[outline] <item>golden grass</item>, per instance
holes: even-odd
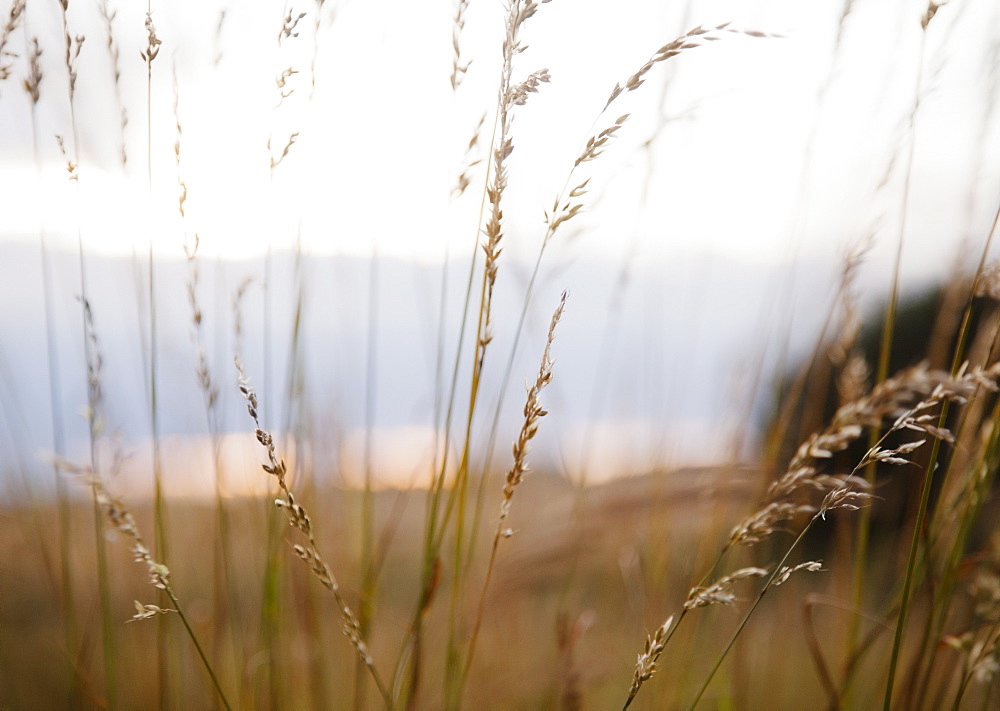
[[[662,46],[611,92],[582,140],[557,196],[537,224],[538,254],[527,281],[491,420],[483,385],[495,354],[496,303],[508,237],[507,204],[517,137],[514,118],[553,80],[547,68],[525,72],[526,30],[550,0],[506,0],[492,134],[485,147],[485,118],[475,127],[452,198],[478,190],[481,205],[455,353],[440,343],[439,364],[454,356],[450,381],[434,407],[446,439],[423,490],[376,491],[369,438],[362,491],[323,486],[305,457],[286,456],[278,447],[309,445],[302,423],[275,424],[262,414],[276,394],[271,337],[277,321],[270,250],[264,269],[262,398],[241,361],[247,278],[232,297],[237,379],[272,495],[227,498],[221,452],[220,375],[211,371],[199,286],[199,235],[188,232],[178,89],[174,93],[174,161],[188,272],[192,362],[213,453],[214,498],[166,501],[162,483],[159,393],[170,387],[161,374],[155,259],[150,236],[142,351],[152,448],[153,501],[128,503],[111,493],[117,461],[100,457],[107,440],[102,343],[91,301],[82,227],[78,227],[81,339],[87,388],[88,464],[67,462],[54,424],[56,467],[83,484],[75,494],[58,483],[54,501],[16,500],[0,512],[0,706],[7,708],[372,708],[397,709],[521,708],[871,708],[969,708],[996,704],[1000,659],[1000,541],[990,504],[1000,453],[998,270],[987,262],[1000,211],[984,241],[979,265],[971,280],[955,279],[943,309],[933,360],[890,373],[915,138],[905,164],[898,253],[878,352],[863,353],[854,278],[869,241],[846,257],[836,303],[841,319],[832,339],[824,331],[772,423],[772,444],[753,465],[657,471],[599,486],[571,486],[555,472],[530,471],[527,454],[546,414],[540,394],[560,374],[552,348],[568,295],[564,291],[546,334],[502,483],[494,483],[492,465],[505,397],[544,255],[557,234],[588,208],[588,195],[603,178],[595,164],[634,125],[632,113],[604,117],[672,58],[729,36],[776,37],[763,31],[699,25]],[[21,71],[39,160],[38,104],[46,91],[39,38],[25,34],[23,59],[5,49],[24,24],[25,3],[13,0],[0,35],[0,83]],[[70,129],[55,139],[75,189],[82,177],[77,88],[86,43],[63,0],[60,22]],[[310,13],[286,6],[277,33],[276,107],[289,112],[301,70],[286,63]],[[145,15],[147,184],[153,194],[153,85],[170,39],[159,39],[150,2]],[[296,282],[295,308],[289,319],[287,410],[301,397],[303,286]],[[307,133],[273,128],[263,143],[272,189],[278,172],[290,171]],[[367,426],[373,430],[378,305],[374,259],[368,305]],[[470,2],[455,0],[450,85],[457,94],[471,65],[462,45]],[[120,72],[113,11],[99,5],[118,98]],[[48,354],[54,423],[59,417],[58,352],[50,341]],[[312,99],[324,1],[313,7]],[[890,495],[903,516],[890,524],[873,517]],[[941,4],[931,1],[918,22],[923,43]],[[922,55],[909,126],[918,120],[924,61]],[[51,277],[45,265],[46,320],[52,341]],[[836,407],[826,416],[827,392],[836,388]],[[44,229],[39,232],[43,264],[49,259]],[[121,107],[123,166],[127,112]],[[482,140],[486,164],[473,157]]]

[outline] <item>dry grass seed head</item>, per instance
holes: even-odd
[[[808,461],[829,458],[833,452],[840,451],[861,434],[861,425],[874,426],[890,415],[896,419],[883,437],[906,430],[920,433],[950,443],[956,441],[950,431],[935,424],[938,416],[930,412],[946,401],[963,404],[977,387],[996,392],[1000,363],[986,369],[961,367],[955,378],[922,364],[906,370],[876,386],[868,396],[842,406],[835,415],[833,423],[827,431],[812,436],[799,448],[787,473],[769,489],[770,503],[733,530],[730,543],[756,543],[787,513],[794,513],[793,509],[777,502],[806,486],[828,492],[818,511],[825,518],[825,512],[838,508],[856,510],[872,497],[866,486],[853,474],[870,463],[878,462],[897,465],[910,463],[907,457],[926,443],[926,438],[885,449],[877,445],[868,451],[850,475],[829,477],[818,474]],[[918,404],[906,408],[905,403],[920,397]]]
[[[753,577],[762,577],[768,574],[768,570],[757,567],[747,567],[736,571],[706,587],[693,588],[689,593],[689,598],[684,604],[684,609],[689,610],[716,604],[732,605],[738,600],[732,590],[733,585],[738,581]]]
[[[621,95],[638,89],[645,81],[644,77],[655,65],[679,54],[683,51],[697,47],[705,42],[717,40],[726,32],[758,37],[772,37],[767,33],[730,28],[727,23],[711,28],[697,27],[657,50],[643,66],[626,80],[624,85],[616,84],[599,115],[598,120]],[[555,198],[551,211],[545,211],[546,234],[544,240],[547,244],[560,226],[577,216],[582,211],[583,203],[572,199],[584,195],[589,178]],[[610,125],[588,139],[582,151],[576,159],[567,179],[567,186],[574,183],[573,174],[580,165],[598,158],[628,119],[630,115],[626,113],[621,115]]]
[[[731,27],[729,22],[708,28],[698,26],[658,49],[643,66],[626,80],[624,86],[617,84],[611,93],[605,105],[605,109],[624,92],[636,91],[644,82],[646,74],[657,64],[680,54],[685,51],[699,47],[706,42],[718,40],[725,33],[743,34],[747,36],[761,38],[778,36],[767,33],[751,30],[743,30]]]
[[[40,99],[40,85],[44,75],[40,66],[40,58],[43,52],[42,51],[37,37],[33,37],[28,57],[29,63],[29,71],[23,85],[30,97],[34,106]]]
[[[259,403],[256,393],[250,385],[241,360],[238,354],[233,358],[238,373],[239,389],[247,403],[247,410],[255,425],[255,437],[266,450],[268,463],[261,465],[263,470],[276,478],[281,494],[274,502],[276,507],[284,511],[288,519],[289,525],[299,530],[306,540],[305,544],[292,544],[293,551],[323,586],[332,592],[345,623],[343,630],[361,661],[372,673],[384,699],[388,699],[384,686],[374,667],[373,661],[363,637],[356,617],[341,594],[336,578],[318,550],[310,517],[304,507],[298,504],[286,481],[287,470],[283,459],[278,458],[272,434],[261,428],[259,418]]]
[[[820,561],[807,561],[791,567],[787,566],[782,567],[773,581],[771,581],[770,586],[775,587],[783,584],[796,572],[803,570],[810,572],[819,572],[824,570]]]
[[[506,476],[500,513],[500,525],[507,518],[515,489],[522,482],[524,474],[528,471],[527,458],[531,440],[537,433],[539,420],[547,414],[541,405],[540,392],[551,382],[553,361],[551,357],[551,347],[555,337],[555,330],[563,314],[568,295],[568,291],[563,291],[558,305],[551,318],[538,374],[534,383],[529,389],[527,399],[523,410],[524,420],[518,437],[513,446],[513,464]]]
[[[484,272],[486,288],[481,325],[477,338],[477,344],[480,354],[476,367],[481,370],[485,348],[492,339],[492,299],[497,273],[497,261],[501,253],[503,213],[501,205],[508,179],[507,161],[514,149],[511,133],[514,107],[525,104],[529,94],[536,92],[541,84],[549,81],[548,71],[544,69],[534,72],[524,81],[515,85],[512,81],[514,57],[527,49],[520,41],[520,33],[526,21],[535,14],[539,5],[550,1],[544,0],[540,2],[510,0],[505,27],[505,38],[503,44],[503,66],[498,97],[498,138],[493,150],[493,175],[486,191],[490,209],[484,230],[485,240],[482,245],[485,256]]]
[[[455,13],[453,23],[452,41],[453,51],[453,59],[452,72],[450,80],[453,91],[457,90],[470,66],[471,60],[463,62],[462,58],[460,40],[461,34],[465,26],[465,14],[470,0],[457,0],[455,4]]]
[[[947,4],[948,0],[929,0],[927,8],[921,17],[920,23],[922,30],[926,30],[930,23],[934,18],[939,10],[943,5]]]
[[[286,38],[297,38],[299,34],[296,29],[300,21],[305,17],[307,13],[301,12],[296,15],[290,9],[282,21],[282,26],[279,32],[277,39],[279,46]]]
[[[651,678],[656,673],[656,665],[665,648],[667,637],[674,620],[672,615],[656,630],[654,634],[647,637],[643,653],[638,655],[637,662],[625,707],[629,705],[643,683]]]
[[[869,462],[882,461],[892,464],[908,463],[905,457],[923,444],[924,440],[904,444],[892,449],[884,450],[877,446],[867,453],[860,464],[849,475],[826,475],[817,466],[859,438],[865,426],[878,426],[888,416],[896,419],[887,434],[904,430],[917,431],[948,442],[955,441],[951,433],[933,423],[936,418],[927,411],[946,400],[962,403],[977,386],[994,389],[999,365],[987,370],[977,369],[967,372],[963,368],[954,379],[946,373],[929,369],[925,363],[905,370],[875,387],[868,395],[844,405],[835,413],[831,425],[824,431],[812,434],[796,451],[785,474],[773,483],[761,508],[731,530],[729,545],[753,545],[778,530],[780,524],[802,514],[822,514],[837,508],[855,510],[871,497],[854,473]],[[820,507],[794,500],[801,493],[810,491],[826,495]],[[919,398],[917,405],[907,407],[907,403]]]
[[[20,24],[25,6],[25,0],[14,0],[11,5],[7,19],[0,33],[0,81],[6,80],[10,75],[13,65],[12,63],[8,63],[8,59],[16,58],[17,54],[6,49],[10,37]]]
[[[155,559],[144,542],[132,513],[122,501],[110,494],[101,479],[91,467],[76,465],[60,457],[54,457],[54,463],[62,471],[76,476],[93,490],[96,502],[113,528],[133,541],[131,551],[133,560],[146,566],[151,585],[159,589],[168,590],[170,586],[170,571],[166,566]]]
[[[99,7],[104,25],[106,36],[106,47],[110,55],[115,89],[115,96],[120,108],[120,130],[123,138],[120,151],[120,162],[123,167],[127,166],[128,160],[127,146],[124,137],[128,122],[128,114],[127,109],[121,98],[121,67],[119,46],[114,36],[113,23],[117,16],[117,12],[109,9],[107,0],[100,0]]]
[[[452,192],[453,197],[460,197],[470,185],[472,180],[472,170],[478,165],[482,163],[481,157],[477,157],[479,142],[483,126],[487,115],[484,113],[477,124],[469,141],[465,152],[464,167],[460,173]]]
[[[140,56],[149,68],[158,55],[162,41],[156,36],[156,29],[152,19],[152,13],[147,11],[145,21],[145,27],[147,34],[147,45],[146,49],[140,52]]]
[[[177,612],[177,610],[169,608],[162,608],[158,606],[150,604],[144,604],[135,599],[134,604],[137,611],[133,617],[126,621],[126,623],[153,618],[154,617],[172,612]]]

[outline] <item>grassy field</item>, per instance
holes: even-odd
[[[998,226],[996,148],[998,14],[988,2],[901,2],[881,66],[856,46],[886,19],[874,2],[829,2],[821,21],[830,44],[811,119],[788,127],[803,138],[784,154],[801,173],[783,178],[787,215],[761,226],[742,200],[776,174],[751,150],[741,186],[727,192],[727,139],[741,117],[713,115],[711,85],[689,94],[684,62],[726,46],[727,73],[740,80],[759,45],[779,54],[788,28],[714,21],[712,2],[690,2],[669,18],[673,29],[606,88],[597,73],[570,78],[598,96],[585,120],[545,125],[531,111],[560,78],[535,62],[535,45],[570,37],[571,0],[452,1],[432,46],[399,51],[436,57],[443,72],[414,92],[407,60],[388,53],[416,24],[407,4],[373,22],[356,1],[272,7],[268,44],[248,32],[257,12],[223,5],[185,36],[191,8],[40,5],[12,0],[0,24],[0,104],[10,121],[15,183],[59,171],[64,187],[44,195],[37,218],[38,276],[18,295],[44,322],[3,333],[4,498],[0,502],[0,708],[487,709],[989,709],[1000,703],[1000,545],[994,479],[1000,459],[1000,275],[992,243]],[[682,340],[681,352],[698,359],[724,321],[709,308],[710,279],[693,273],[685,302],[643,303],[644,344],[620,343],[623,298],[642,253],[638,238],[607,266],[619,275],[605,313],[574,310],[574,294],[551,286],[597,236],[611,243],[678,214],[671,237],[682,247],[708,192],[710,214],[737,215],[748,242],[777,230],[790,234],[785,263],[803,264],[759,314],[758,341],[740,345],[740,371],[703,380],[650,343]],[[679,421],[698,409],[660,388],[669,370],[694,394],[739,379],[734,403],[706,441],[680,442],[702,462],[673,461],[663,439],[619,426],[622,453],[650,449],[652,465],[604,473],[597,440],[541,446],[557,406],[608,410],[626,376]],[[442,249],[443,272],[469,254],[459,290],[444,277],[417,306],[434,327],[404,349],[384,334],[398,324],[379,304],[397,284],[380,282],[380,248],[460,232],[462,250]],[[385,346],[434,354],[424,412],[427,451],[378,438],[388,391],[428,375],[415,354],[400,374],[380,371]],[[344,301],[315,304],[307,283],[312,243],[329,231],[369,272]],[[823,130],[852,113],[864,114],[854,147],[869,170],[835,183]],[[563,377],[560,333],[590,328],[594,382],[565,385],[575,400],[548,387]],[[102,284],[94,255],[109,249],[115,232],[131,234],[133,284]],[[835,283],[815,333],[793,320],[796,280]],[[242,260],[256,238],[259,269],[237,285],[204,279],[214,260]],[[965,98],[967,154],[958,162],[939,128],[955,95]],[[350,358],[314,353],[316,320],[334,326],[344,313],[363,314],[339,332]],[[340,56],[340,32],[382,31],[382,58]],[[135,358],[109,350],[105,323],[134,315]],[[849,93],[836,78],[884,72],[883,99]],[[904,254],[932,263],[929,295],[912,299]],[[124,179],[117,213],[103,223],[100,180],[115,170]],[[362,433],[353,468],[327,452],[343,446],[349,423]],[[666,329],[670,312],[692,312],[703,341]],[[212,97],[252,107],[210,129]],[[412,488],[379,471],[379,463],[412,458]],[[429,156],[446,152],[456,160],[440,200],[426,196],[444,172]],[[356,396],[322,400],[332,370]],[[163,261],[184,259],[183,280],[162,285]],[[24,353],[39,370],[8,373],[7,354]],[[67,243],[78,268],[69,283],[52,266],[66,262]],[[136,454],[117,428],[142,433],[143,455]],[[385,128],[399,135],[374,143],[352,137]],[[845,212],[836,239],[818,224]],[[617,348],[639,352],[639,360],[604,358]],[[171,411],[183,392],[196,417]],[[257,131],[256,143],[214,152]],[[810,253],[801,241],[814,236],[829,243]],[[195,471],[199,493],[178,493]],[[543,179],[556,189],[531,203]],[[653,16],[630,30],[644,39]],[[260,96],[246,88],[267,72]],[[41,437],[43,454],[22,451]],[[631,34],[608,50],[626,52]]]

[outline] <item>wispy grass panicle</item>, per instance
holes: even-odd
[[[625,86],[617,84],[587,131],[588,136],[567,173],[562,186],[558,191],[550,209],[544,212],[545,231],[540,242],[534,265],[525,290],[520,311],[506,365],[487,446],[486,470],[489,470],[497,441],[499,416],[504,403],[505,393],[512,377],[514,363],[543,259],[550,241],[570,221],[584,211],[584,197],[590,189],[591,178],[578,175],[582,166],[587,166],[600,157],[630,118],[630,113],[621,114],[609,125],[598,131],[597,127],[609,109],[623,94],[636,90],[643,84],[645,75],[657,64],[704,43],[718,39],[726,33],[742,34],[754,37],[772,37],[769,33],[734,29],[727,23],[711,28],[697,27],[660,48],[645,64],[625,81]]]
[[[502,201],[508,182],[508,161],[514,150],[512,131],[514,108],[525,104],[529,94],[537,92],[541,84],[550,81],[548,71],[544,69],[531,73],[524,81],[515,84],[513,80],[514,58],[525,50],[521,38],[521,32],[526,21],[535,14],[540,2],[511,0],[503,45],[503,63],[498,101],[498,130],[492,158],[493,175],[487,191],[489,213],[484,230],[485,238],[482,247],[485,254],[485,284],[481,310],[476,369],[481,372],[486,347],[492,339],[491,320],[493,295],[503,235],[503,216]]]
[[[28,55],[29,70],[23,84],[31,99],[33,107],[37,104],[40,98],[40,89],[42,80],[44,76],[41,67],[40,59],[43,52],[41,48],[37,37],[32,37]]]
[[[540,401],[540,392],[551,382],[553,361],[551,357],[551,347],[555,337],[555,330],[563,314],[568,294],[565,290],[561,296],[559,304],[551,318],[538,375],[534,383],[529,389],[526,403],[523,410],[524,420],[518,437],[513,446],[513,464],[506,476],[503,492],[503,501],[500,509],[497,542],[502,534],[505,538],[508,534],[502,527],[508,517],[514,492],[528,470],[527,457],[531,441],[537,433],[539,422],[547,413],[543,408]]]
[[[104,362],[96,327],[94,313],[85,291],[83,256],[81,247],[80,259],[81,281],[81,302],[83,318],[84,356],[86,369],[87,399],[85,414],[87,420],[90,462],[89,468],[93,473],[101,470],[98,445],[105,428],[102,379]],[[106,679],[106,692],[111,699],[116,699],[118,692],[117,686],[118,648],[112,626],[112,596],[107,549],[106,531],[102,511],[101,491],[96,487],[92,486],[95,539],[101,619],[102,647]],[[71,180],[75,180],[75,164],[67,160]],[[65,157],[65,151],[61,138],[57,138]]]
[[[467,145],[463,162],[464,164],[452,191],[452,196],[456,198],[461,196],[471,184],[472,180],[472,170],[483,161],[479,151],[481,133],[486,119],[486,114],[484,113],[475,127]]]
[[[63,642],[68,653],[68,701],[70,705],[82,703],[84,694],[83,683],[77,671],[80,627],[76,606],[78,588],[75,580],[74,565],[72,504],[65,478],[53,463],[54,487],[56,494],[57,518],[56,526],[59,554],[59,581],[57,587],[63,626]],[[63,407],[62,364],[64,358],[57,334],[57,322],[56,273],[45,220],[41,219],[38,226],[42,297],[44,313],[45,349],[48,380],[48,399],[52,450],[57,458],[67,455],[67,439]],[[37,180],[41,179],[43,161],[41,143],[43,132],[41,128],[42,113],[39,106],[44,75],[41,66],[42,49],[37,36],[30,36],[24,18],[24,3],[14,2],[7,27],[14,28],[16,19],[22,26],[27,47],[26,68],[22,85],[30,100],[30,126],[32,150]],[[4,64],[4,57],[13,56],[0,54],[0,64]],[[9,42],[9,31],[4,39]]]
[[[301,20],[306,17],[307,12],[300,12],[296,13],[293,9],[289,8],[284,17],[277,38],[278,45],[281,45],[286,39],[299,37],[298,26]]]
[[[13,61],[18,55],[7,48],[11,36],[21,23],[25,5],[25,0],[13,0],[9,9],[7,18],[0,30],[0,81],[4,81],[10,77],[14,65]]]
[[[147,68],[151,68],[152,63],[158,56],[162,42],[157,36],[155,24],[154,24],[151,10],[147,10],[144,25],[147,37],[147,43],[145,49],[140,51],[140,58],[147,64]]]
[[[271,176],[273,182],[277,167],[286,159],[299,137],[299,131],[287,131],[280,136],[273,127],[267,139]],[[300,72],[293,66],[282,64],[282,68],[275,77],[276,98],[274,108],[277,112],[296,91]],[[289,7],[282,19],[277,38],[278,61],[285,62],[282,52],[285,41],[299,37],[299,24],[307,16],[306,12],[296,12]],[[317,7],[317,17],[321,8]]]
[[[231,706],[215,672],[196,635],[171,584],[169,568],[154,556],[141,535],[136,520],[127,506],[119,499],[111,495],[96,470],[89,466],[81,467],[61,459],[57,465],[66,472],[76,475],[91,488],[97,504],[112,527],[132,541],[131,552],[134,561],[145,567],[150,585],[166,593],[174,608],[164,608],[160,606],[135,602],[136,611],[130,622],[175,613],[179,616],[224,707],[228,710]]]
[[[584,205],[580,199],[586,192],[590,178],[580,181],[576,176],[577,168],[598,158],[605,150],[630,117],[630,113],[623,113],[602,129],[589,136],[568,174],[564,186],[554,201],[552,209],[545,214],[547,228],[543,243],[543,247],[555,234],[560,227],[581,212]],[[727,33],[762,38],[779,36],[755,30],[744,30],[731,27],[729,22],[713,27],[696,27],[658,49],[641,67],[622,83],[616,84],[591,127],[592,132],[610,107],[625,94],[637,90],[645,83],[647,74],[658,64],[704,44],[720,39]]]
[[[95,439],[103,433],[105,426],[104,418],[101,412],[104,399],[104,393],[102,383],[102,373],[104,360],[94,321],[94,315],[89,299],[81,297],[84,319],[88,327],[86,333],[89,346],[87,356],[86,370],[87,374],[87,406],[86,415],[91,433]]]
[[[390,690],[384,683],[375,666],[357,619],[341,592],[336,578],[318,549],[311,517],[303,506],[299,503],[290,488],[286,476],[288,472],[284,459],[278,456],[272,434],[260,427],[258,396],[250,385],[241,360],[238,354],[234,360],[238,375],[239,389],[247,404],[247,411],[254,423],[256,439],[265,450],[268,461],[260,466],[264,471],[275,478],[280,494],[274,501],[275,506],[285,513],[289,525],[298,530],[305,539],[305,544],[293,543],[292,548],[299,559],[303,561],[317,580],[333,594],[344,622],[344,632],[356,651],[358,657],[369,671],[387,708],[392,708],[394,704]]]
[[[460,41],[465,25],[469,0],[455,0],[455,12],[453,20],[452,41],[453,54],[452,71],[450,81],[453,92],[457,90],[470,66],[471,60],[463,60]]]
[[[871,248],[872,242],[869,238],[852,247],[845,258],[836,300],[840,310],[840,321],[834,341],[828,352],[828,356],[837,373],[838,406],[860,399],[868,389],[869,367],[862,353],[858,343],[861,326],[859,299],[856,286],[857,274],[861,265]]]
[[[446,654],[446,686],[451,700],[457,703],[456,691],[460,689],[461,673],[457,637],[459,599],[465,574],[467,552],[471,549],[470,534],[466,526],[473,425],[479,400],[481,382],[487,349],[493,338],[493,299],[503,238],[503,200],[508,181],[508,162],[514,150],[512,127],[515,108],[524,104],[549,78],[547,70],[536,71],[520,82],[513,81],[515,58],[527,48],[522,42],[522,32],[526,23],[547,0],[509,0],[506,5],[502,61],[497,97],[496,125],[490,154],[492,165],[484,192],[487,205],[481,248],[485,256],[478,302],[476,330],[463,441],[454,484],[441,511],[441,500],[444,495],[447,459],[442,457],[434,476],[426,523],[421,579],[421,590],[408,641],[410,668],[409,704],[416,703],[422,672],[423,619],[429,605],[431,592],[437,585],[440,552],[445,536],[453,522],[454,557],[455,567],[451,588],[448,650]],[[469,278],[469,303],[472,303],[473,280]],[[454,402],[448,404],[447,429]],[[453,386],[450,399],[454,400],[458,392]]]
[[[718,604],[733,605],[737,600],[736,594],[732,590],[736,582],[749,578],[767,576],[768,570],[758,567],[748,567],[739,569],[721,578],[715,582],[705,587],[699,587],[693,588],[683,606],[684,610],[689,610]]]
[[[817,560],[788,565],[788,560],[812,526],[836,510],[855,511],[865,508],[873,498],[870,484],[857,474],[870,464],[879,463],[895,465],[909,464],[913,454],[930,440],[952,442],[952,434],[938,422],[933,409],[947,402],[963,403],[977,386],[995,390],[1000,368],[999,363],[987,368],[961,369],[955,377],[941,371],[933,371],[924,364],[909,369],[875,386],[869,394],[840,408],[827,428],[811,436],[798,448],[785,474],[772,484],[764,500],[757,510],[732,529],[728,540],[704,580],[708,579],[730,547],[754,545],[780,531],[787,531],[791,522],[804,515],[808,518],[771,572],[757,567],[740,569],[709,585],[702,583],[693,588],[675,624],[659,643],[661,652],[689,611],[712,604],[732,604],[737,601],[730,588],[735,580],[767,575],[765,582],[708,674],[691,707],[698,703],[746,624],[768,591],[782,584],[795,572],[824,570]],[[890,416],[893,423],[848,473],[827,475],[822,468],[833,456],[858,439],[866,428],[877,428]],[[927,437],[886,448],[884,444],[889,436],[907,431],[916,432]],[[634,681],[626,707],[638,689]],[[811,501],[818,494],[823,495],[820,502]]]
[[[674,617],[669,617],[653,634],[647,637],[643,653],[638,655],[636,666],[626,700],[623,706],[623,711],[630,706],[644,683],[653,677],[657,669],[657,664],[665,648],[674,621]]]
[[[309,73],[310,81],[310,92],[309,97],[310,101],[314,98],[316,86],[317,61],[319,54],[321,29],[323,22],[323,12],[325,4],[325,0],[316,0],[313,18],[312,38],[313,42]]]
[[[928,435],[936,442],[953,440],[951,433],[928,411],[950,402],[962,404],[975,388],[982,386],[995,391],[1000,369],[1000,362],[988,368],[961,369],[955,377],[919,366],[883,382],[874,388],[869,397],[841,408],[837,414],[844,419],[853,418],[873,428],[879,427],[882,421],[871,419],[876,416],[895,416],[893,423],[847,475],[824,478],[818,487],[827,491],[822,502],[800,531],[730,639],[699,691],[692,706],[700,700],[728,652],[768,590],[784,581],[786,574],[802,569],[819,570],[819,565],[812,561],[791,567],[784,565],[811,527],[830,512],[838,509],[852,511],[863,509],[872,498],[869,481],[856,475],[863,469],[878,462],[895,465],[910,464],[909,456],[928,442],[927,438],[885,449],[881,446],[890,435],[907,431]],[[903,394],[923,398],[914,405],[899,412],[898,397]],[[811,457],[826,454],[807,442],[800,450],[798,457],[805,451]],[[763,533],[769,536],[773,529]]]
[[[536,436],[541,418],[548,414],[541,404],[540,396],[543,389],[551,382],[553,362],[551,352],[557,326],[562,318],[569,292],[563,291],[558,305],[551,318],[538,373],[534,382],[529,388],[523,411],[524,419],[517,438],[512,448],[513,462],[506,475],[501,504],[482,590],[480,594],[476,618],[466,655],[462,680],[463,688],[470,671],[485,611],[486,596],[492,576],[500,541],[513,535],[513,530],[506,526],[514,494],[528,470],[527,458],[531,440]]]
[[[146,305],[148,309],[148,323],[144,338],[144,355],[147,367],[146,382],[149,420],[152,442],[152,469],[154,512],[155,552],[159,560],[170,561],[166,497],[163,485],[163,464],[161,447],[160,358],[160,326],[158,316],[156,266],[154,256],[154,234],[149,231],[146,265]],[[158,58],[163,42],[158,36],[153,19],[152,0],[147,0],[144,27],[146,35],[146,47],[139,52],[146,69],[146,190],[151,202],[153,197],[153,63]],[[157,640],[160,704],[170,706],[179,690],[172,682],[175,677],[171,670],[172,644],[166,632],[165,620],[160,617]]]
[[[121,77],[121,66],[119,45],[114,34],[114,23],[117,17],[117,10],[111,10],[107,0],[100,0],[99,7],[106,35],[106,46],[111,62],[115,99],[119,109],[121,134],[120,161],[123,168],[127,166],[128,160],[128,152],[125,134],[128,123],[128,111],[122,96]]]
[[[634,91],[643,85],[647,75],[655,65],[678,55],[685,51],[700,47],[705,43],[719,40],[724,33],[733,33],[762,38],[767,37],[777,37],[777,35],[754,30],[744,30],[732,27],[730,21],[713,27],[698,26],[692,29],[656,50],[646,62],[622,84],[616,84],[608,98],[604,107],[606,109],[624,93]]]
[[[886,434],[906,429],[921,431],[936,437],[948,438],[949,434],[929,423],[923,411],[944,399],[959,399],[968,393],[973,384],[963,379],[953,379],[945,372],[932,370],[922,363],[880,383],[865,396],[842,406],[835,413],[829,426],[809,436],[798,448],[782,476],[770,485],[765,502],[759,509],[732,530],[728,545],[754,544],[778,530],[778,525],[803,514],[816,512],[815,504],[801,501],[797,496],[800,492],[818,492],[824,495],[848,484],[861,486],[856,469],[847,475],[830,475],[822,472],[822,464],[860,438],[866,429],[877,427],[888,417],[895,418],[895,423]],[[912,450],[884,452],[874,445],[862,461],[862,466]],[[915,405],[909,406],[916,398],[922,398]]]

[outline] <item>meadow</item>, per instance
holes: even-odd
[[[989,0],[824,3],[628,2],[619,7],[563,0],[418,4],[323,0],[292,6],[10,2],[0,8],[0,193],[0,297],[0,443],[0,709],[101,708],[226,709],[990,709],[1000,703],[1000,537],[994,478],[1000,462],[1000,270],[992,242],[1000,223],[998,11]]]

